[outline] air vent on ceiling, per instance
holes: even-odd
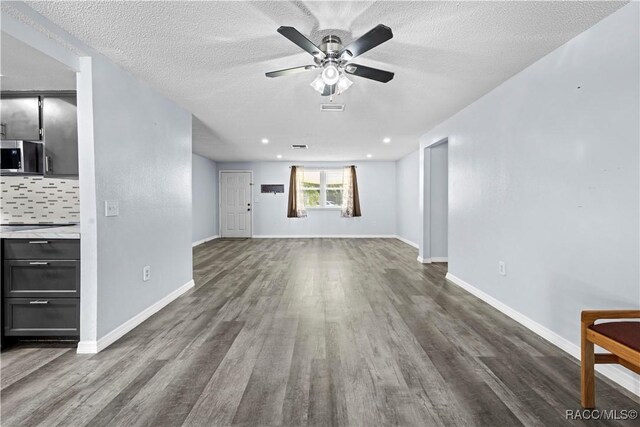
[[[322,104],[320,105],[320,109],[321,111],[334,112],[340,112],[344,111],[345,105],[343,104]]]
[[[291,147],[293,149],[308,149],[308,145],[304,144],[292,144]]]

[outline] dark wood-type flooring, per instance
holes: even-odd
[[[614,421],[567,422],[564,410],[579,410],[579,366],[577,361],[465,291],[445,281],[446,264],[422,265],[416,261],[416,250],[395,239],[259,239],[234,241],[215,240],[194,249],[194,288],[98,355],[79,355],[70,347],[23,344],[1,353],[1,426],[156,426],[305,425],[328,426],[445,425],[492,426],[620,425]],[[600,379],[597,383],[597,400],[600,409],[640,409],[638,401],[620,388]]]

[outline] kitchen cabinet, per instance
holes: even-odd
[[[9,337],[44,336],[53,337],[79,337],[80,283],[80,239],[3,239],[2,243],[3,263],[2,288],[3,296],[2,307],[4,336]]]
[[[0,112],[1,122],[0,131],[2,139],[15,140],[24,140],[39,141],[41,138],[41,113],[39,96],[29,96],[3,95],[0,104]]]
[[[19,260],[5,260],[3,266],[5,277],[4,295],[8,298],[43,297],[78,297],[80,290],[80,267],[78,260],[31,261]]]
[[[76,93],[68,91],[60,92],[24,92],[3,92],[1,101],[2,109],[2,139],[9,139],[39,141],[44,142],[44,175],[53,177],[58,176],[78,176],[78,139],[77,116],[77,100]]]
[[[4,335],[9,337],[14,336],[46,336],[75,337],[79,336],[79,313],[80,307],[78,298],[7,298],[4,307],[5,315]]]
[[[43,139],[45,146],[45,175],[52,176],[78,176],[78,137],[77,118],[76,95],[44,95],[42,99]]]
[[[4,260],[76,260],[80,258],[80,247],[78,239],[56,239],[38,238],[36,239],[5,239],[3,248]]]

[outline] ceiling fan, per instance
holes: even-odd
[[[340,38],[333,35],[325,36],[318,47],[293,27],[283,26],[279,27],[277,31],[304,50],[311,54],[314,58],[315,65],[308,65],[269,72],[265,75],[270,78],[290,75],[317,69],[323,70],[310,85],[323,96],[331,96],[342,93],[350,87],[353,83],[345,74],[353,75],[385,83],[393,79],[394,73],[349,62],[354,58],[387,41],[393,37],[391,29],[382,23],[344,47]]]

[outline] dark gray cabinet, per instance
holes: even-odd
[[[4,239],[4,260],[76,260],[80,259],[80,249],[79,240],[75,239],[45,239],[36,238],[32,239]]]
[[[46,95],[42,97],[43,139],[45,146],[45,175],[54,176],[73,176],[78,175],[78,137],[76,95]]]
[[[8,298],[20,297],[25,298],[38,297],[78,297],[80,290],[80,269],[79,261],[71,260],[28,261],[18,260],[6,260],[3,265],[4,283],[4,295]]]
[[[3,261],[2,276],[3,303],[2,307],[4,336],[11,337],[29,336],[72,337],[79,337],[80,281],[80,239],[3,239],[2,244]]]
[[[7,95],[3,95],[0,104],[0,112],[1,122],[0,131],[2,139],[15,140],[32,140],[37,141],[41,139],[41,119],[40,100],[38,96],[29,96]]]
[[[45,151],[44,158],[44,172],[46,176],[78,176],[78,139],[77,116],[77,98],[75,92],[48,92],[44,91],[28,92],[20,92],[3,92],[0,102],[2,111],[0,132],[3,139],[27,140],[44,142]]]
[[[5,302],[4,309],[5,316],[4,320],[5,324],[4,330],[5,336],[79,336],[79,315],[80,311],[79,298],[7,298]]]

